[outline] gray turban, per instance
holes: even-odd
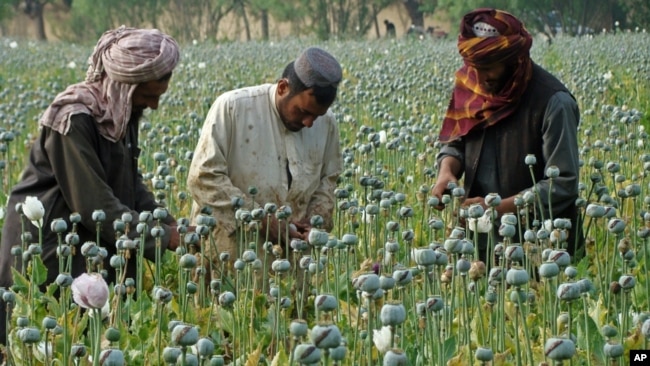
[[[135,29],[122,26],[116,30],[105,32],[98,42],[89,60],[89,68],[87,74],[87,81],[91,82],[99,80],[104,70],[110,79],[123,83],[136,84],[148,81],[157,80],[171,72],[179,61],[179,46],[173,38],[155,29]]]
[[[98,124],[99,133],[108,140],[115,142],[123,138],[132,113],[132,95],[139,84],[159,80],[173,71],[179,60],[179,48],[177,42],[171,37],[156,29],[137,29],[123,27],[105,32],[97,43],[91,56],[85,82],[71,85],[58,95],[46,110],[40,120],[40,124],[51,128],[63,134],[67,134],[70,128],[70,116],[83,113],[92,116]]]
[[[330,86],[337,88],[342,78],[342,70],[338,61],[328,52],[320,48],[314,47],[310,47],[301,53],[294,63],[294,68],[297,75],[304,85],[310,88],[315,86],[324,87]]]

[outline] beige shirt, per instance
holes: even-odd
[[[315,120],[312,127],[294,133],[285,128],[277,110],[275,99],[277,84],[266,84],[226,92],[217,98],[207,115],[188,175],[188,187],[193,197],[192,219],[196,217],[202,207],[210,206],[217,221],[216,237],[218,250],[229,250],[234,255],[237,224],[231,203],[232,197],[242,197],[245,201],[244,209],[250,210],[254,207],[263,207],[268,203],[290,206],[292,210],[291,220],[309,219],[313,214],[321,215],[325,220],[326,226],[331,227],[333,209],[335,204],[334,191],[337,179],[342,169],[338,126],[331,111]],[[248,188],[254,186],[259,190],[254,199],[248,195]]]

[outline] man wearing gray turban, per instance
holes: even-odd
[[[341,65],[331,54],[321,48],[311,47],[305,50],[292,62],[287,65],[280,79],[275,83],[243,88],[227,92],[217,98],[207,115],[188,175],[188,188],[193,196],[192,218],[196,219],[203,212],[212,212],[218,223],[214,233],[218,252],[228,251],[233,259],[248,247],[248,241],[257,241],[260,249],[263,242],[270,242],[288,253],[291,239],[307,239],[311,226],[311,217],[322,229],[329,230],[332,226],[332,215],[335,202],[334,191],[342,167],[337,123],[329,108],[335,99],[342,74]],[[243,220],[237,220],[236,210],[240,208],[257,213],[267,207],[256,231],[244,230]],[[292,214],[278,222],[272,208],[289,207]]]
[[[179,61],[179,48],[175,40],[156,29],[137,29],[123,27],[103,33],[90,58],[86,81],[70,86],[56,97],[40,119],[41,132],[31,149],[29,160],[19,183],[14,186],[10,194],[0,250],[0,287],[9,288],[13,282],[11,268],[15,265],[19,273],[23,267],[23,256],[12,256],[12,247],[24,247],[39,238],[38,229],[16,209],[30,197],[36,197],[45,207],[42,229],[42,259],[48,270],[46,284],[53,283],[60,271],[75,277],[84,272],[108,269],[107,283],[116,282],[115,273],[107,261],[116,253],[115,239],[117,234],[112,223],[125,215],[137,219],[140,212],[155,210],[159,205],[144,184],[138,170],[138,121],[146,108],[157,109],[160,96],[166,91],[173,71]],[[103,266],[88,268],[79,248],[71,251],[71,259],[61,268],[57,254],[58,240],[51,223],[55,219],[66,220],[68,229],[63,236],[73,228],[72,217],[80,219],[75,224],[77,237],[72,244],[94,241],[101,235],[101,243],[95,243],[108,251]],[[175,221],[169,214],[163,221],[164,234],[161,241],[163,248],[175,250],[180,240]],[[0,343],[6,344],[5,304],[0,300]],[[156,242],[149,236],[143,244],[145,257],[154,260]],[[134,259],[127,264],[125,277],[136,278]],[[102,210],[105,216],[99,228],[93,218],[95,210]],[[128,234],[133,238],[141,236],[135,229]],[[23,230],[31,234],[31,239],[27,240]]]

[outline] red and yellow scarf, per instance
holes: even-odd
[[[438,140],[444,143],[464,136],[477,126],[487,127],[495,124],[513,113],[517,107],[520,98],[526,89],[532,73],[532,64],[529,53],[532,43],[532,38],[525,28],[522,22],[507,12],[493,9],[478,9],[465,15],[462,21],[458,43],[459,52],[465,63],[456,73],[455,85]],[[485,67],[502,63],[514,65],[513,73],[501,91],[495,95],[484,92],[478,82],[477,67]],[[473,27],[476,22],[487,23],[496,29],[500,35],[487,37],[476,37]]]

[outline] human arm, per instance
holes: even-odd
[[[322,229],[329,231],[333,228],[333,216],[335,204],[335,200],[334,191],[337,185],[337,180],[342,170],[342,162],[340,146],[339,130],[337,125],[332,116],[328,131],[323,160],[320,175],[320,182],[317,189],[311,197],[306,211],[307,215],[298,222],[295,223],[299,230],[306,237],[311,229],[310,218],[316,215],[323,217]]]
[[[543,139],[543,154],[544,172],[547,172],[548,168],[554,166],[559,169],[559,176],[551,180],[545,174],[543,179],[536,182],[534,187],[546,209],[551,205],[554,215],[563,211],[574,204],[578,194],[579,156],[577,137],[577,129],[579,122],[579,110],[576,101],[567,92],[558,92],[551,97],[545,111],[542,127]]]
[[[45,152],[48,156],[52,171],[58,183],[60,192],[66,205],[71,212],[78,212],[81,217],[80,225],[90,233],[97,233],[96,223],[92,218],[94,210],[102,210],[107,217],[101,225],[101,235],[104,245],[113,245],[116,235],[112,223],[128,212],[136,221],[140,213],[131,200],[138,192],[132,179],[136,173],[131,164],[123,162],[132,160],[128,150],[124,148],[123,141],[113,143],[105,139],[98,133],[95,120],[87,114],[79,114],[71,117],[71,128],[65,136],[48,128],[44,146]],[[147,258],[154,259],[156,241],[147,231],[144,245]],[[168,248],[174,230],[170,225],[163,224],[164,234],[160,241],[163,248]],[[128,235],[133,238],[140,236],[134,229]]]
[[[437,157],[438,167],[438,173],[436,181],[431,192],[432,196],[436,197],[440,200],[442,196],[448,188],[450,182],[454,183],[463,175],[464,155],[462,141],[454,141],[443,146]],[[435,208],[440,209],[444,208],[444,205],[441,203]]]
[[[188,173],[187,185],[194,201],[200,208],[207,207],[211,208],[220,226],[231,235],[235,233],[237,226],[232,201],[233,197],[241,197],[244,201],[243,207],[249,208],[260,206],[231,182],[229,177],[230,171],[228,160],[230,149],[237,148],[232,146],[232,138],[235,121],[233,115],[234,106],[230,105],[229,101],[224,98],[218,98],[208,112],[198,141]]]

